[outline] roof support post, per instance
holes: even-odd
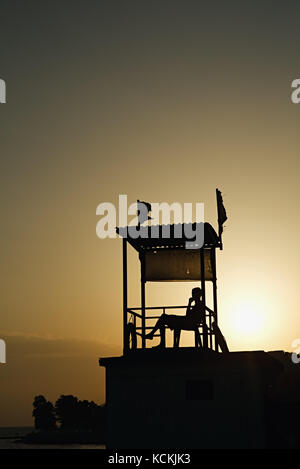
[[[129,348],[127,329],[127,242],[126,238],[123,238],[123,244],[122,242],[123,252],[123,353],[124,355],[128,352]]]
[[[145,339],[146,331],[146,326],[145,305],[145,257],[144,253],[140,253],[141,271],[141,310],[142,318],[141,322],[142,330],[142,349],[146,349],[146,337]]]
[[[218,325],[218,320],[217,301],[217,286],[216,267],[216,257],[215,248],[212,248],[211,252],[212,254],[211,258],[213,275],[213,302],[214,320],[216,325]],[[218,344],[217,337],[215,334],[215,350],[218,351]]]
[[[200,258],[201,278],[202,300],[205,313],[206,315],[206,306],[205,277],[205,271],[204,254],[204,250],[203,246],[200,250]],[[205,319],[205,323],[203,327],[203,344],[204,348],[208,348],[208,335],[207,331],[206,318]]]

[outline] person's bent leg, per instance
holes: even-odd
[[[157,331],[159,328],[161,332],[163,327],[163,329],[165,329],[164,327],[166,323],[167,317],[167,315],[166,314],[162,314],[160,318],[158,320],[151,332],[145,335],[146,338],[152,340],[156,331]]]

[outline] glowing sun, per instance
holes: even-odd
[[[241,300],[234,309],[233,314],[233,325],[237,334],[245,336],[250,336],[259,334],[263,331],[264,323],[263,319],[264,317],[264,313],[261,306],[256,301],[248,300]]]

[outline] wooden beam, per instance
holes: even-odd
[[[214,319],[217,326],[218,324],[218,320],[217,301],[217,285],[216,266],[216,257],[215,248],[213,248],[212,251],[212,256],[211,261],[212,261],[213,281],[213,301]],[[215,336],[215,350],[218,351],[218,347],[219,348],[216,335]]]
[[[125,238],[123,238],[122,249],[123,247],[123,353],[124,355],[128,352],[129,348],[127,329],[127,242]]]
[[[203,246],[200,250],[200,259],[201,279],[202,300],[202,301],[205,308],[206,308],[206,301],[205,282],[205,273],[204,254],[204,250]],[[206,348],[208,347],[208,340],[207,327],[203,328],[203,347]],[[206,320],[205,322],[205,327],[206,325]]]
[[[146,327],[145,306],[145,257],[144,253],[140,253],[141,271],[141,307],[142,319],[141,323],[142,327],[142,349],[146,349],[146,340],[145,336],[146,332]]]

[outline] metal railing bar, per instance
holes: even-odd
[[[180,309],[187,308],[187,305],[183,305],[185,306],[162,306],[148,307],[144,308],[147,310],[167,309]],[[136,307],[132,308],[128,308],[128,311],[140,311],[143,309],[140,307]]]
[[[142,315],[141,315],[133,310],[129,309],[127,309],[127,313],[133,314],[133,315],[138,317],[141,318],[142,318]]]
[[[181,306],[183,305],[178,306],[172,305],[174,306],[157,306],[147,307],[144,309],[149,310],[156,310],[163,309],[161,310],[170,309],[186,309],[187,307],[187,305]],[[136,311],[140,311],[143,309],[140,307],[132,307],[127,309],[128,312],[132,312],[133,314],[137,314]],[[205,308],[209,313],[214,314],[214,311],[210,308],[207,305]]]

